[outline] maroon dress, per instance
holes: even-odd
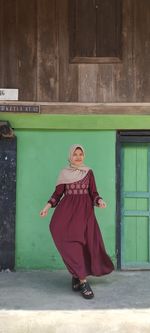
[[[48,202],[51,203],[52,207],[56,207],[50,223],[50,230],[56,246],[67,268],[72,275],[81,279],[89,275],[98,276],[111,273],[114,268],[113,264],[106,252],[101,234],[94,212],[94,205],[98,205],[98,200],[101,198],[97,191],[94,176],[92,170],[89,170],[86,176],[82,180],[69,184],[63,184],[57,185],[55,191]],[[59,199],[63,196],[62,200]]]

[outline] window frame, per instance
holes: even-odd
[[[76,51],[74,47],[74,41],[76,38],[76,5],[72,0],[70,1],[69,2],[69,62],[72,63],[87,63],[91,64],[96,63],[105,63],[103,64],[112,63],[122,63],[123,53],[123,35],[122,31],[123,11],[123,0],[120,0],[121,4],[120,18],[119,22],[118,35],[119,39],[118,46],[118,56],[103,56],[105,57],[99,56],[78,56],[76,55]],[[95,40],[97,38],[96,34],[95,36]],[[95,0],[95,4],[96,2],[98,0]]]

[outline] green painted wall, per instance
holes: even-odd
[[[17,185],[17,210],[16,233],[16,268],[47,268],[56,269],[64,267],[62,260],[56,250],[49,232],[48,226],[52,211],[47,218],[43,219],[39,218],[39,212],[43,207],[55,187],[55,183],[60,168],[66,166],[67,152],[70,145],[77,142],[84,145],[87,152],[86,163],[93,168],[97,182],[97,186],[101,194],[108,203],[108,208],[105,210],[95,209],[96,214],[100,225],[107,250],[115,263],[115,223],[116,215],[115,210],[116,205],[115,192],[115,134],[118,129],[150,129],[150,116],[141,114],[137,115],[112,114],[98,115],[91,115],[27,114],[11,113],[0,113],[0,120],[8,120],[14,129],[18,139]]]
[[[16,269],[27,268],[46,268],[57,269],[65,267],[56,249],[49,232],[49,221],[53,210],[51,210],[49,216],[43,219],[39,218],[39,213],[54,190],[57,177],[59,170],[67,164],[67,160],[68,150],[71,144],[78,143],[82,144],[85,148],[86,152],[86,164],[92,168],[95,174],[98,189],[108,205],[107,210],[102,210],[95,208],[96,215],[100,225],[107,250],[115,262],[115,166],[115,131],[88,131],[33,130],[14,129],[17,136],[18,157],[17,164],[17,200],[16,223]]]

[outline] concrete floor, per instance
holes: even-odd
[[[72,292],[71,287],[71,278],[67,271],[32,271],[26,272],[0,272],[0,333],[86,333],[146,333],[150,333],[150,271],[136,272],[114,272],[110,275],[98,278],[90,277],[89,281],[95,294],[95,298],[91,300],[86,300],[78,293]]]

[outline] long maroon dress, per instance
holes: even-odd
[[[106,252],[101,234],[94,212],[94,205],[97,205],[99,199],[101,198],[97,191],[94,176],[92,170],[89,170],[86,176],[82,180],[69,184],[63,184],[57,185],[55,190],[48,202],[51,203],[52,207],[56,207],[50,223],[50,230],[56,246],[67,268],[72,275],[81,279],[89,275],[98,276],[111,273],[114,268],[113,264]],[[61,201],[62,194],[64,195]]]

